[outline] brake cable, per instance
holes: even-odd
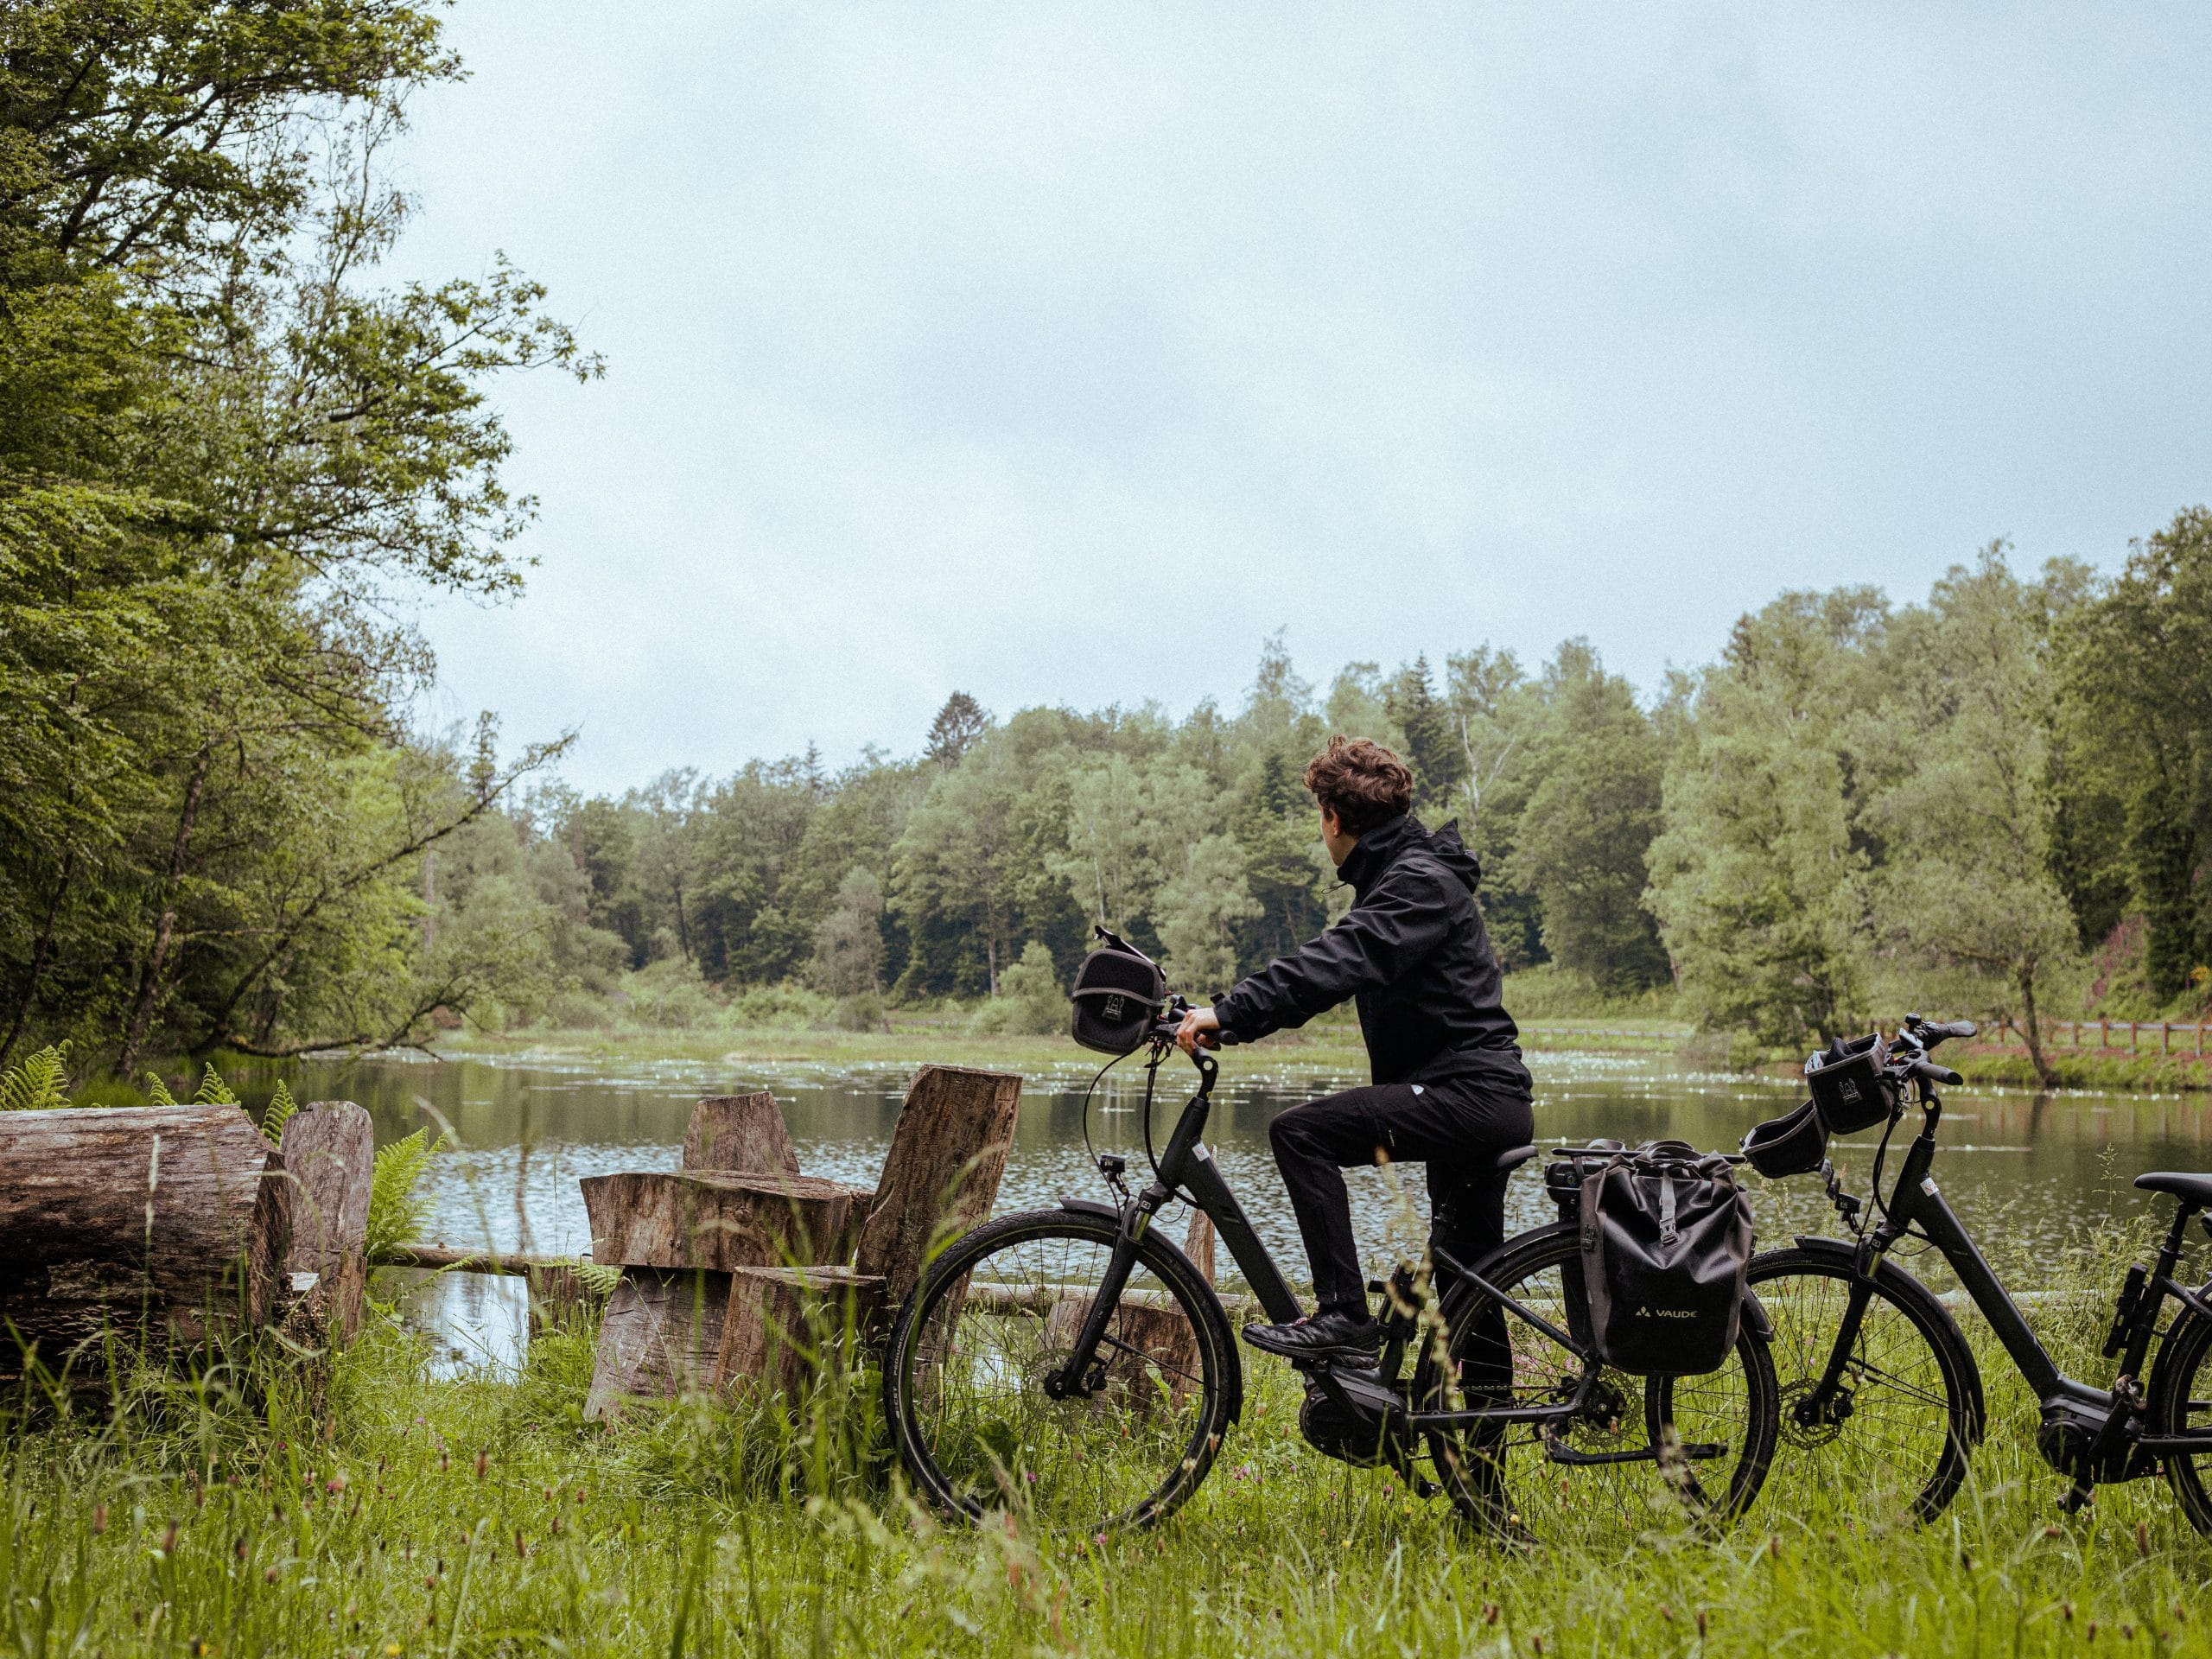
[[[1092,1141],[1090,1129],[1090,1118],[1092,1102],[1096,1088],[1107,1072],[1128,1057],[1133,1050],[1115,1056],[1096,1071],[1084,1092],[1081,1118],[1083,1135],[1086,1153],[1095,1169],[1098,1167],[1098,1158]]]

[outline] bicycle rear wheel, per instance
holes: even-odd
[[[992,1510],[1019,1510],[1048,1528],[1090,1530],[1150,1525],[1173,1512],[1205,1478],[1230,1414],[1241,1374],[1226,1317],[1211,1287],[1156,1237],[1142,1238],[1129,1280],[1111,1309],[1084,1391],[1057,1399],[1052,1392],[1114,1252],[1120,1230],[1113,1217],[1052,1210],[1001,1217],[963,1237],[934,1263],[896,1321],[885,1355],[885,1405],[902,1462],[924,1493],[947,1515],[976,1520]]]
[[[1838,1390],[1824,1405],[1814,1398],[1833,1355],[1857,1275],[1850,1247],[1839,1243],[1824,1249],[1794,1246],[1762,1253],[1751,1262],[1749,1278],[1775,1329],[1771,1344],[1781,1393],[1781,1440],[1789,1452],[1776,1478],[1809,1503],[1847,1494],[1871,1504],[1877,1520],[1906,1513],[1923,1522],[1939,1514],[1958,1491],[1982,1431],[1983,1405],[1978,1368],[1954,1320],[1927,1288],[1886,1259],[1878,1265],[1859,1333],[1847,1355]]]
[[[1500,1536],[1599,1542],[1630,1535],[1659,1520],[1687,1515],[1700,1524],[1721,1524],[1738,1515],[1757,1493],[1775,1447],[1777,1394],[1765,1344],[1746,1319],[1726,1364],[1707,1376],[1645,1378],[1602,1368],[1590,1404],[1576,1417],[1555,1424],[1480,1424],[1427,1435],[1437,1478],[1469,1520]],[[1484,1294],[1455,1288],[1445,1299],[1444,1317],[1458,1387],[1445,1389],[1437,1366],[1425,1355],[1416,1371],[1415,1398],[1441,1405],[1455,1391],[1469,1408],[1560,1405],[1574,1396],[1586,1362]],[[1523,1234],[1477,1269],[1496,1288],[1571,1335],[1580,1323],[1581,1263],[1576,1228],[1556,1226]]]

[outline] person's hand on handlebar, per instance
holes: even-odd
[[[1185,1014],[1175,1033],[1176,1045],[1185,1052],[1194,1055],[1199,1046],[1212,1048],[1219,1046],[1219,1021],[1212,1007],[1192,1008]]]

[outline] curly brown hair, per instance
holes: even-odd
[[[1357,836],[1410,810],[1413,780],[1408,768],[1392,750],[1365,738],[1349,739],[1340,734],[1331,738],[1325,748],[1305,768],[1302,782],[1321,806],[1333,813],[1345,833]]]

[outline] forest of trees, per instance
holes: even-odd
[[[1639,692],[1573,640],[1534,668],[1491,647],[1304,680],[1276,639],[1235,709],[1027,708],[996,717],[956,692],[912,750],[831,771],[810,753],[713,778],[678,770],[619,797],[582,797],[556,780],[562,740],[504,747],[492,716],[465,734],[423,734],[404,718],[434,666],[404,618],[423,593],[512,594],[526,574],[512,540],[531,513],[500,481],[511,443],[488,397],[498,374],[536,367],[589,378],[597,366],[518,272],[430,286],[378,287],[375,270],[410,210],[380,167],[408,90],[459,73],[423,11],[382,0],[235,9],[182,0],[54,0],[0,11],[0,1063],[26,1042],[72,1039],[79,1063],[132,1073],[149,1053],[418,1043],[455,1021],[588,1020],[619,1005],[683,1020],[791,1005],[860,1025],[889,1004],[953,998],[1048,1012],[1098,919],[1162,955],[1181,988],[1203,995],[1325,925],[1341,902],[1299,772],[1331,732],[1376,737],[1408,760],[1425,820],[1457,819],[1486,868],[1481,899],[1501,957],[1606,1003],[1655,995],[1748,1046],[1804,1044],[1918,1002],[2012,1021],[2037,1046],[2050,1017],[2202,1007],[2212,930],[2212,515],[2185,510],[2109,577],[2064,563],[2024,577],[1993,545],[1902,607],[1868,588],[1785,594],[1741,619],[1719,660]]]

